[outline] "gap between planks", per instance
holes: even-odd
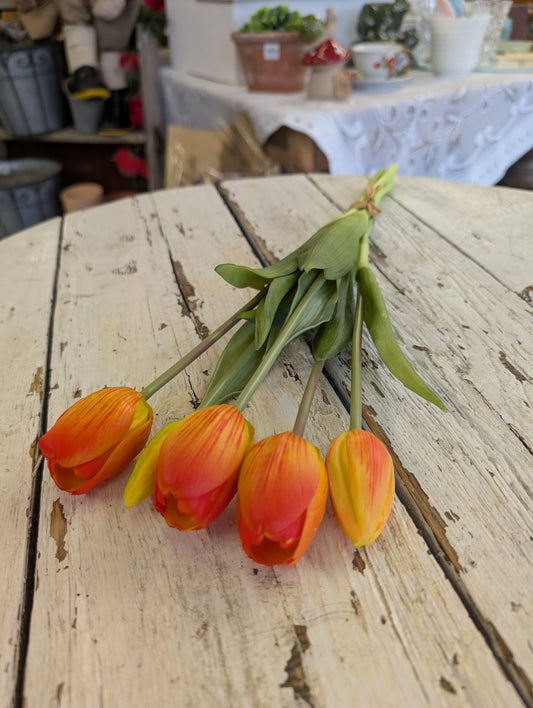
[[[39,450],[38,441],[47,428],[49,395],[51,376],[52,347],[60,265],[64,231],[62,221],[59,233],[53,278],[52,295],[49,311],[45,364],[42,381],[40,419],[40,426],[34,443],[32,458],[33,462],[31,488],[29,503],[24,566],[24,583],[22,595],[22,606],[20,612],[19,641],[15,651],[15,683],[12,708],[22,708],[24,704],[24,691],[25,671],[35,590],[37,556],[44,460]]]

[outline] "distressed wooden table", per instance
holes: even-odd
[[[250,296],[225,284],[212,269],[225,260],[251,265],[281,257],[360,196],[365,178],[298,175],[193,187],[151,193],[52,220],[0,242],[1,409],[0,538],[1,555],[0,704],[31,708],[49,706],[311,707],[464,706],[508,708],[533,704],[533,481],[532,192],[399,177],[374,227],[371,258],[403,350],[448,406],[446,414],[407,391],[384,369],[369,339],[364,338],[364,416],[366,425],[388,445],[396,466],[397,494],[389,524],[373,546],[357,552],[342,534],[330,508],[308,552],[296,566],[270,569],[250,561],[241,550],[232,505],[209,529],[185,534],[168,528],[149,500],[127,511],[121,498],[130,469],[78,498],[59,491],[36,460],[36,439],[77,398],[109,384],[142,387],[188,350]],[[311,363],[308,346],[300,339],[289,347],[245,410],[259,438],[291,428]],[[325,452],[332,436],[348,428],[348,353],[328,365],[305,434]],[[199,400],[222,346],[221,342],[153,398],[155,429],[190,412]]]

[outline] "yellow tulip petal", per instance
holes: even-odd
[[[162,428],[153,438],[143,451],[139,457],[132,473],[129,478],[124,491],[124,499],[126,507],[129,508],[141,502],[153,493],[155,483],[157,464],[161,447],[170,430],[179,423],[173,422]]]

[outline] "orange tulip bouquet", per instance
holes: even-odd
[[[215,270],[232,286],[257,290],[255,296],[167,371],[139,392],[127,387],[106,388],[81,399],[66,411],[40,440],[40,449],[58,488],[79,495],[119,472],[140,453],[123,495],[128,508],[152,495],[155,507],[169,525],[182,531],[203,529],[215,521],[237,493],[237,522],[242,545],[248,557],[263,565],[293,564],[301,558],[317,531],[324,515],[328,492],[340,527],[357,548],[372,543],[383,530],[394,499],[394,471],[391,457],[383,442],[362,428],[361,353],[362,330],[365,325],[386,367],[407,387],[444,410],[443,404],[421,379],[404,356],[393,333],[382,293],[368,262],[370,233],[381,199],[391,190],[397,167],[378,171],[369,181],[364,194],[346,212],[321,228],[295,251],[273,265],[257,269],[231,264],[219,265]],[[242,413],[286,345],[305,332],[311,344],[314,362],[292,430],[254,442],[254,428]],[[304,438],[305,423],[324,363],[352,343],[350,430],[338,435],[331,443],[324,461],[319,450]],[[182,420],[165,425],[147,444],[154,416],[148,399],[237,324],[241,324],[224,349],[197,410]]]

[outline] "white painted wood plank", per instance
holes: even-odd
[[[401,294],[412,301],[429,329],[438,331],[438,339],[451,344],[445,351],[445,360],[452,361],[463,382],[472,387],[499,413],[511,429],[533,450],[533,337],[531,325],[532,310],[527,300],[517,298],[512,284],[505,284],[511,272],[531,281],[533,274],[533,239],[523,226],[533,219],[533,199],[530,192],[500,188],[477,187],[472,192],[475,198],[464,198],[465,184],[459,194],[453,182],[449,191],[456,199],[475,205],[477,217],[472,223],[461,209],[455,211],[444,204],[440,224],[438,201],[434,194],[446,195],[445,181],[428,180],[430,199],[422,214],[437,226],[428,227],[417,223],[411,213],[389,206],[384,214],[376,221],[372,236],[374,262]],[[405,181],[399,180],[391,199],[403,205],[413,200],[418,210],[420,203],[426,204],[421,180],[411,178]],[[353,198],[353,189],[345,177],[332,183],[319,178],[319,185],[343,210]],[[491,233],[491,241],[480,246],[478,235]],[[469,245],[458,250],[448,245],[453,239]],[[482,191],[486,194],[487,207],[483,216]],[[392,305],[403,300],[395,292]],[[498,222],[514,226],[498,229]],[[464,259],[460,253],[467,250],[468,258]],[[425,346],[420,340],[415,346]],[[430,208],[434,213],[429,219]]]
[[[329,512],[308,553],[296,567],[271,569],[257,566],[241,552],[232,507],[206,531],[184,534],[167,528],[148,500],[128,512],[120,503],[127,472],[79,499],[59,492],[47,478],[43,490],[38,572],[25,691],[27,705],[126,705],[235,706],[425,706],[520,706],[520,702],[403,508],[397,501],[388,528],[372,548],[356,555]],[[223,260],[254,263],[249,247],[211,187],[173,190],[92,210],[67,222],[56,322],[50,404],[52,421],[80,390],[86,393],[106,383],[143,384],[197,340],[172,274],[171,259],[197,331],[210,330],[247,296],[223,284],[212,268]],[[246,411],[259,437],[291,428],[310,364],[307,348],[296,343],[270,375]],[[157,415],[155,428],[187,413],[202,391],[217,356],[214,350],[153,399]],[[331,389],[323,382],[306,432],[310,440],[325,450],[332,435],[347,428],[347,416]],[[54,513],[63,520],[63,534],[50,537],[50,517]],[[261,195],[273,213],[278,205],[267,190]],[[292,187],[295,200],[302,187]]]
[[[32,487],[32,470],[34,463],[34,444],[41,425],[41,409],[46,363],[47,344],[60,219],[54,219],[40,225],[0,240],[0,340],[1,344],[0,389],[2,393],[2,404],[0,408],[0,458],[2,462],[0,474],[0,555],[2,566],[0,586],[0,695],[7,706],[12,699],[16,681],[16,660],[20,651],[20,633],[25,591],[25,555]]]
[[[364,399],[366,420],[394,452],[401,478],[459,574],[459,581],[483,613],[487,632],[494,635],[496,645],[523,670],[533,677],[531,590],[533,583],[531,549],[533,462],[533,375],[531,319],[527,304],[448,242],[448,235],[458,229],[463,214],[457,213],[455,225],[449,209],[440,236],[396,204],[396,187],[392,199],[382,203],[383,213],[375,223],[372,239],[374,260],[395,329],[405,352],[424,378],[444,399],[450,411],[444,414],[407,391],[385,370],[369,339],[365,339]],[[259,242],[269,251],[282,256],[295,245],[285,242],[286,234],[296,232],[298,221],[290,215],[282,232],[270,225],[263,202],[250,197],[259,187],[252,181],[225,184],[231,200],[240,207],[247,222],[257,226]],[[362,178],[326,178],[315,178],[327,196],[345,208],[358,196]],[[341,389],[349,390],[348,354],[330,368]],[[500,200],[500,213],[514,224],[515,194],[510,192],[509,202]],[[287,191],[281,182],[270,198],[282,208]],[[306,214],[316,209],[317,201],[311,195],[300,202],[300,210]],[[513,238],[514,228],[500,235],[500,246]],[[418,199],[423,202],[423,181],[418,183]],[[483,230],[492,213],[476,228]],[[407,190],[399,179],[404,202]],[[503,271],[508,267],[502,255]]]
[[[500,282],[533,302],[533,202],[530,191],[503,187],[485,187],[441,180],[411,177],[399,177],[392,198],[432,228],[445,235],[446,239],[488,271]],[[349,204],[353,194],[353,181],[348,177],[337,179],[327,175],[313,175],[314,182],[344,208]]]

